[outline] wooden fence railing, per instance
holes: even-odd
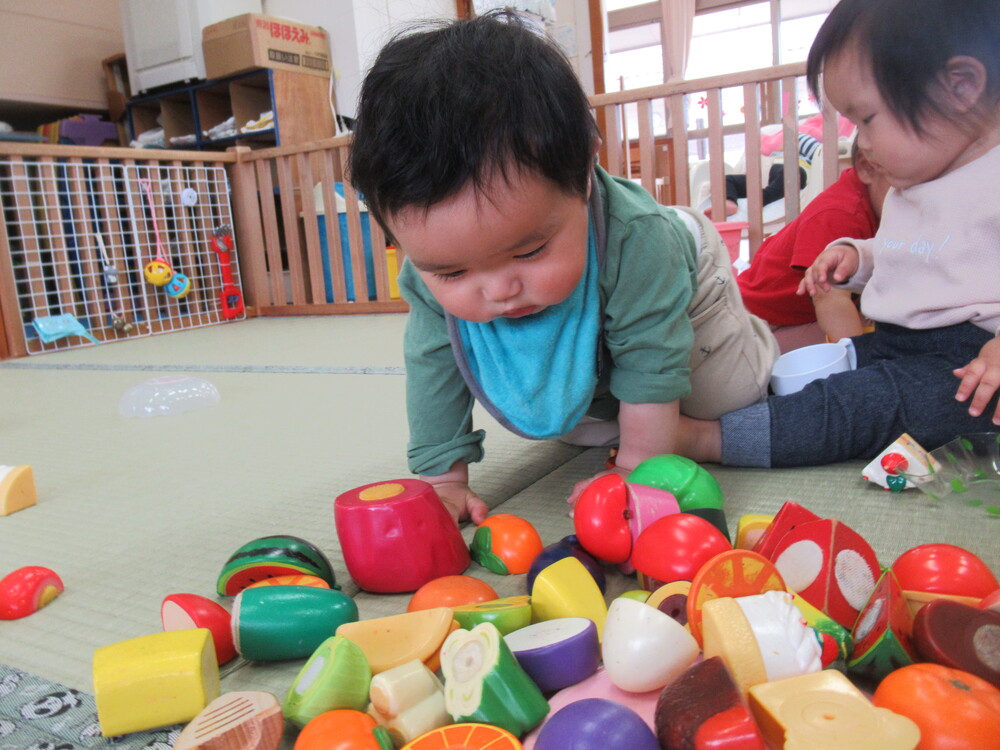
[[[689,176],[692,168],[690,146],[699,139],[708,156],[712,221],[724,222],[725,180],[724,137],[743,136],[747,185],[747,215],[750,257],[756,251],[765,235],[761,190],[767,176],[762,174],[761,130],[764,125],[781,123],[788,150],[784,152],[785,162],[797,163],[797,140],[800,112],[798,97],[804,88],[805,62],[600,95],[590,98],[605,140],[601,154],[601,162],[611,174],[635,178],[664,204],[691,205],[698,198],[690,192]],[[823,110],[822,159],[811,171],[821,178],[818,189],[831,185],[839,175],[837,120],[834,110]],[[785,170],[785,222],[795,218],[801,210],[796,170]],[[743,122],[724,126],[723,92],[738,89]],[[705,109],[705,124],[700,128],[693,118],[690,96],[697,94]],[[667,122],[658,133],[653,124],[654,111]],[[633,133],[626,125],[634,120]]]
[[[261,315],[344,314],[405,311],[408,307],[393,294],[389,268],[396,261],[394,249],[387,252],[384,234],[376,222],[370,220],[356,192],[343,176],[351,138],[345,136],[301,145],[257,150],[237,149],[232,171],[234,205],[241,244],[241,261],[248,302]]]
[[[241,286],[247,315],[284,315],[401,312],[407,309],[394,290],[394,273],[400,260],[386,245],[381,227],[371,221],[345,175],[350,136],[299,145],[255,150],[240,147],[226,152],[186,152],[0,143],[0,359],[90,344],[81,334],[44,342],[37,325],[68,314],[101,343],[233,320],[222,300],[220,258],[211,250],[211,235],[219,225],[235,225],[234,281]],[[707,158],[713,221],[724,221],[724,138],[743,137],[748,188],[748,236],[751,256],[767,232],[762,217],[761,128],[780,122],[793,164],[800,115],[797,100],[805,65],[796,64],[597,96],[591,99],[604,139],[599,160],[610,173],[635,179],[663,203],[689,205],[697,198],[690,193],[691,144],[699,144]],[[175,298],[144,280],[145,265],[163,254],[193,282],[190,294]],[[741,91],[743,122],[730,125],[722,110],[723,91]],[[795,217],[800,209],[795,170],[786,170],[785,221]],[[839,171],[837,148],[824,148],[820,168],[823,186],[833,183]],[[823,112],[823,144],[838,143],[835,113]],[[706,111],[704,123],[692,122],[690,98],[698,93]],[[145,196],[140,188],[145,179],[152,188]],[[654,127],[654,113],[666,123]]]

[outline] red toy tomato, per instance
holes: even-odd
[[[708,521],[692,514],[678,513],[659,518],[642,532],[636,541],[632,561],[641,576],[640,583],[652,590],[666,583],[681,580],[691,581],[703,564],[716,555],[732,548],[730,543],[722,533]]]
[[[902,553],[891,567],[904,591],[916,591],[983,598],[1000,587],[1000,583],[984,562],[973,553],[954,545],[937,543],[920,545]]]
[[[876,706],[887,708],[914,721],[920,728],[920,750],[968,750],[972,748],[996,748],[1000,735],[1000,690],[983,680],[963,671],[929,663],[917,663],[897,669],[884,678],[874,693],[873,702]]]
[[[628,521],[628,491],[624,478],[616,474],[608,474],[594,480],[583,490],[574,507],[574,526],[576,535],[584,549],[599,559],[614,564],[624,563],[632,553],[632,534]]]
[[[299,734],[292,750],[392,750],[394,746],[390,736],[385,728],[378,725],[374,718],[363,712],[350,709],[339,709],[320,714],[306,724]]]

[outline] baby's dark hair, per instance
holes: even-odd
[[[985,101],[991,106],[1000,100],[1000,3],[996,0],[841,0],[832,10],[817,34],[807,59],[807,81],[814,96],[820,97],[820,75],[827,59],[856,44],[858,52],[869,59],[879,94],[900,120],[909,125],[916,134],[924,133],[923,118],[930,113],[949,115],[938,86],[948,61],[955,56],[967,56],[977,59],[986,69]]]
[[[469,182],[482,192],[492,177],[523,169],[549,179],[568,192],[586,196],[599,136],[585,93],[564,53],[553,43],[509,11],[497,11],[474,18],[410,30],[390,41],[381,51],[362,84],[349,166],[350,180],[364,196],[371,215],[385,227],[384,219],[406,207],[427,208],[459,192]]]

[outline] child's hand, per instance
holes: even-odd
[[[811,266],[806,270],[803,278],[796,292],[799,295],[815,296],[820,288],[824,291],[831,291],[831,278],[834,283],[842,283],[852,276],[859,268],[859,252],[851,245],[834,245],[821,252]]]
[[[954,375],[961,379],[956,395],[956,400],[963,403],[974,393],[969,409],[969,414],[974,417],[980,416],[1000,386],[1000,338],[994,338],[983,346],[978,356],[965,366],[953,371]],[[993,424],[1000,425],[1000,403],[992,417]]]
[[[595,480],[601,477],[611,474],[617,474],[625,478],[631,471],[616,467],[614,469],[602,471],[591,477],[580,481],[575,484],[571,493],[567,500],[570,507],[569,515],[572,517],[575,504],[586,487]]]
[[[449,481],[438,484],[433,484],[435,490],[451,516],[459,524],[463,521],[471,519],[477,526],[487,517],[489,510],[487,504],[472,491],[467,484],[456,481]]]

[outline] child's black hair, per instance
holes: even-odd
[[[996,0],[841,0],[832,10],[817,34],[807,59],[807,80],[812,93],[819,99],[819,80],[825,61],[854,44],[863,58],[869,59],[877,89],[889,108],[916,133],[924,133],[923,118],[929,113],[950,114],[937,88],[948,61],[955,56],[971,56],[983,64],[987,75],[985,101],[992,107],[1000,98],[1000,2]]]
[[[474,18],[408,31],[389,42],[379,54],[362,85],[349,166],[350,180],[364,196],[371,215],[385,227],[385,219],[406,207],[427,208],[455,194],[470,182],[481,192],[494,175],[510,176],[511,170],[525,169],[548,179],[570,193],[586,196],[599,135],[586,95],[565,55],[556,45],[509,11],[498,11]]]

